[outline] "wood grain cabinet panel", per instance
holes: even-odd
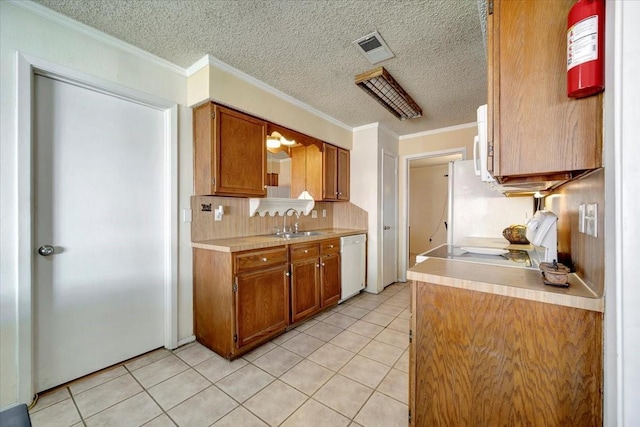
[[[284,246],[262,250],[240,252],[234,254],[197,248],[193,250],[194,260],[194,326],[196,338],[199,342],[227,359],[233,359],[285,331],[289,323],[289,284],[287,254],[287,248]]]
[[[195,108],[193,112],[194,142],[194,182],[196,195],[219,195],[249,197],[260,197],[266,195],[266,142],[267,122],[222,106],[209,102]]]
[[[319,242],[295,244],[290,246],[291,266],[291,323],[295,323],[310,317],[322,310],[337,304],[341,294],[341,267],[339,250],[340,246],[340,239],[327,239]]]
[[[289,312],[289,283],[285,266],[280,265],[237,275],[235,297],[236,321],[237,338],[235,338],[238,351],[255,343],[260,343],[285,330],[288,324]]]
[[[559,426],[602,426],[602,313],[420,282],[413,282],[410,357],[410,398],[411,426],[507,426],[530,425]]]
[[[488,114],[489,168],[500,183],[559,181],[570,179],[587,170],[602,167],[602,94],[581,99],[573,99],[566,96],[566,35],[567,15],[576,0],[560,0],[549,2],[530,0],[493,0],[493,13],[488,15]]]
[[[317,201],[348,201],[350,196],[350,151],[320,141],[316,141],[306,146],[295,147],[291,149],[292,169],[292,194],[297,195],[306,189]]]

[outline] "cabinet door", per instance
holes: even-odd
[[[329,144],[324,144],[323,153],[323,200],[337,200],[338,196],[337,179],[338,168],[337,159],[338,148]]]
[[[215,156],[214,160],[215,186],[216,194],[264,196],[266,192],[266,122],[244,114],[216,105],[215,110]]]
[[[236,317],[236,334],[235,338],[237,349],[263,341],[285,329],[288,323],[289,301],[289,283],[285,264],[253,272],[237,274],[236,279],[235,305]]]
[[[292,263],[291,274],[291,324],[308,317],[315,313],[321,308],[319,284],[319,258],[314,258],[297,261]]]
[[[321,291],[322,307],[324,307],[337,304],[340,299],[341,293],[341,261],[339,253],[332,253],[321,256]]]
[[[337,154],[337,198],[342,201],[348,201],[350,197],[350,155],[349,151],[338,147]]]
[[[318,145],[314,143],[310,143],[310,145],[305,146],[293,147],[290,152],[291,154],[292,175],[291,192],[292,197],[298,197],[305,189],[316,200],[322,200],[323,196],[323,154]]]
[[[576,0],[561,0],[541,3],[535,0],[507,1],[495,0],[493,15],[488,18],[489,80],[488,84],[489,122],[489,167],[500,182],[515,181],[519,178],[507,179],[501,177],[527,176],[545,180],[572,178],[574,172],[597,168],[602,165],[602,95],[579,99],[568,98],[566,94],[566,29],[567,15]]]
[[[195,194],[200,195],[264,196],[266,192],[266,122],[244,114],[210,103],[195,108],[193,114],[194,138],[194,178]]]

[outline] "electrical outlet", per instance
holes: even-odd
[[[317,210],[312,210],[311,212],[312,216],[312,220],[313,219],[317,218]]]
[[[327,209],[323,209],[322,212],[322,217],[325,218],[326,218],[327,215],[326,210]]]

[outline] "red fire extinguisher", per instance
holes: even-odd
[[[605,0],[578,0],[571,9],[568,16],[567,45],[567,95],[572,98],[582,98],[602,92],[604,88],[604,54]]]

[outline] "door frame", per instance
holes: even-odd
[[[380,238],[380,256],[379,269],[378,292],[382,291],[386,285],[383,284],[384,280],[384,246],[385,242],[384,235],[384,181],[385,175],[384,164],[385,154],[393,159],[394,165],[393,177],[394,181],[393,186],[394,190],[393,195],[393,201],[395,220],[391,226],[396,229],[395,260],[395,281],[398,281],[398,269],[399,265],[398,248],[399,239],[398,226],[398,165],[399,165],[397,153],[381,148],[380,169],[381,169],[380,178],[380,192],[379,196],[380,204],[378,231]]]
[[[404,168],[402,180],[404,185],[403,204],[404,209],[403,216],[404,226],[400,233],[404,239],[404,245],[400,245],[401,253],[399,257],[399,267],[401,276],[398,281],[407,282],[406,273],[408,268],[409,248],[409,235],[410,189],[410,161],[433,157],[437,157],[448,156],[457,154],[461,154],[463,160],[467,159],[467,147],[458,147],[454,148],[406,155],[402,157],[403,167]]]
[[[18,234],[18,248],[17,331],[18,341],[16,359],[18,378],[18,399],[22,402],[30,402],[34,396],[33,367],[34,350],[33,345],[34,328],[33,291],[33,259],[35,255],[33,242],[34,228],[33,199],[34,175],[32,155],[34,146],[32,129],[34,93],[34,74],[39,74],[137,103],[164,112],[164,230],[164,346],[171,349],[177,347],[178,221],[178,107],[176,103],[166,100],[44,60],[17,51],[17,134]]]

